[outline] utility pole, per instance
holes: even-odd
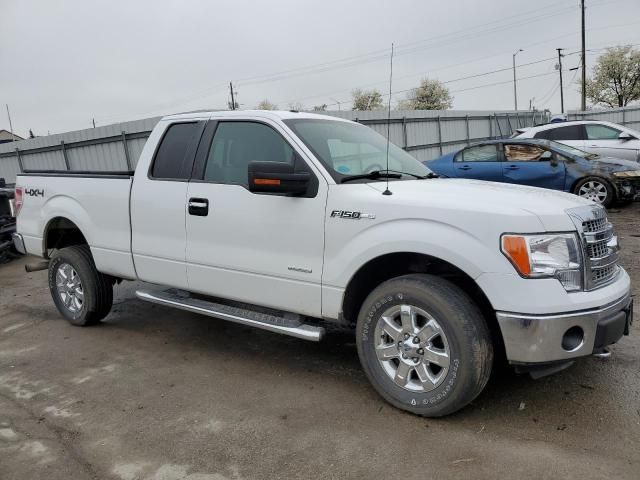
[[[230,82],[230,86],[231,102],[231,110],[235,110],[236,109],[235,106],[236,106],[235,101],[234,92],[232,84],[232,82]]]
[[[586,61],[585,38],[585,0],[581,0],[581,31],[582,53],[582,89],[581,110],[586,112]]]
[[[561,113],[564,114],[564,108],[563,89],[563,85],[562,64],[562,60],[561,60],[563,55],[561,54],[562,48],[557,48],[558,56],[558,66],[560,85],[560,93],[561,109]]]
[[[523,49],[519,49],[514,53],[512,57],[513,59],[513,75],[514,97],[514,110],[516,111],[518,110],[517,101],[517,96],[516,75],[516,69],[515,58],[517,54],[523,51]]]
[[[338,106],[338,110],[341,111],[341,102],[335,99],[331,98],[329,99],[333,100]]]
[[[9,109],[8,104],[6,104],[6,109],[8,117],[9,124],[10,126],[10,130],[12,137],[12,142],[15,142],[15,136],[13,132],[12,122]]]
[[[93,117],[92,120],[93,128],[96,128],[95,121],[95,120]]]

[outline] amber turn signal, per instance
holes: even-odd
[[[528,250],[525,238],[521,236],[511,235],[504,235],[502,238],[502,250],[521,275],[528,276],[531,272],[531,268]]]

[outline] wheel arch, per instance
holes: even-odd
[[[433,275],[447,280],[461,289],[474,301],[481,311],[490,329],[494,345],[497,351],[504,351],[504,344],[495,314],[495,310],[487,296],[476,282],[473,277],[454,264],[440,258],[422,253],[410,252],[396,252],[381,255],[371,259],[360,267],[352,276],[348,283],[344,292],[342,304],[342,316],[344,321],[351,325],[355,325],[359,311],[365,299],[377,286],[390,279],[407,274],[420,273]]]
[[[43,238],[43,253],[47,258],[49,250],[59,249],[74,245],[88,245],[87,238],[75,222],[63,216],[57,216],[50,219],[45,226]]]

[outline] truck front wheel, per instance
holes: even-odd
[[[479,395],[488,381],[493,361],[493,347],[488,327],[482,314],[476,305],[461,289],[444,279],[427,274],[411,274],[389,280],[377,287],[365,300],[359,314],[356,331],[358,352],[364,371],[377,392],[394,406],[423,416],[436,417],[452,413],[462,408]]]
[[[113,287],[108,277],[97,271],[89,247],[85,245],[68,247],[55,251],[49,263],[48,280],[50,291],[55,304],[60,313],[71,323],[78,326],[86,326],[96,324],[110,312],[113,301]]]

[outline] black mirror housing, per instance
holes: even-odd
[[[628,141],[634,139],[633,135],[630,134],[626,132],[621,132],[617,138],[623,141]]]
[[[294,166],[284,162],[271,162],[255,161],[249,163],[248,168],[249,191],[256,193],[269,193],[296,196],[306,194],[310,182],[311,176],[309,172],[295,172]]]

